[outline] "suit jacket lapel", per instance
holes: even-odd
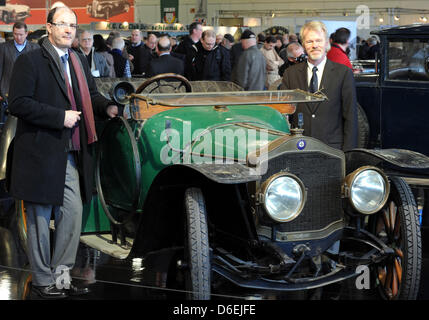
[[[42,44],[43,51],[42,51],[45,58],[50,60],[49,66],[53,74],[61,89],[61,90],[70,103],[71,103],[68,96],[62,64],[58,55],[58,54],[50,43],[48,45],[49,40],[45,39]]]

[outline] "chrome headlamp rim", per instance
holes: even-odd
[[[346,188],[348,189],[347,196],[351,205],[353,209],[362,214],[366,215],[370,215],[375,213],[381,210],[386,204],[389,197],[390,191],[390,184],[388,179],[385,173],[380,169],[374,166],[364,166],[357,169],[351,173],[346,176],[345,181]],[[377,172],[382,178],[384,182],[385,189],[385,193],[383,198],[381,202],[379,203],[377,207],[369,211],[363,211],[358,208],[353,201],[352,196],[352,187],[357,177],[361,174],[366,171],[372,171],[370,170]]]
[[[262,203],[265,211],[268,217],[273,220],[277,222],[289,222],[293,220],[299,216],[303,209],[306,201],[307,195],[305,187],[303,183],[296,175],[286,172],[280,172],[273,175],[263,182],[260,189],[260,193],[262,196]],[[293,215],[287,218],[283,219],[277,217],[271,214],[269,208],[267,208],[267,192],[272,183],[282,177],[288,177],[294,180],[298,184],[301,191],[302,197],[300,205],[296,211]]]

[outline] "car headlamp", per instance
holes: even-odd
[[[305,192],[305,188],[301,180],[297,177],[291,174],[280,173],[269,178],[262,186],[263,204],[264,202],[265,209],[269,216],[274,220],[280,222],[287,222],[296,218],[302,210],[304,206],[306,194]]]
[[[389,194],[390,186],[387,177],[378,168],[370,166],[366,166],[358,169],[348,175],[345,180],[346,187],[348,190],[348,195],[351,205],[358,211],[363,214],[371,214],[380,210],[385,204]]]

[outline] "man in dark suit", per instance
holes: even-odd
[[[343,65],[327,60],[326,55],[329,42],[326,28],[324,24],[318,21],[312,21],[305,24],[301,30],[301,37],[308,59],[306,63],[300,63],[287,68],[283,76],[283,89],[300,89],[312,92],[319,92],[327,96],[328,100],[323,102],[310,104],[304,103],[298,104],[296,112],[291,117],[292,124],[297,128],[299,114],[303,115],[304,125],[304,135],[312,136],[337,149],[347,150],[357,147],[357,113],[355,84],[352,71]]]
[[[24,200],[27,219],[27,246],[32,275],[33,290],[43,298],[63,298],[67,296],[87,293],[89,288],[78,288],[74,284],[58,282],[60,271],[72,269],[75,261],[81,231],[82,209],[82,202],[91,200],[93,189],[93,167],[94,143],[97,139],[94,121],[94,113],[101,117],[115,117],[118,112],[118,107],[98,93],[86,59],[83,55],[70,49],[77,27],[77,18],[74,12],[66,7],[57,7],[49,12],[46,27],[48,35],[43,41],[40,48],[21,55],[16,61],[12,74],[9,96],[9,107],[11,114],[18,118],[12,160],[10,184],[10,193],[14,198]],[[52,213],[55,218],[54,248],[51,256],[49,224]]]
[[[184,64],[183,60],[174,57],[170,55],[171,48],[171,44],[170,40],[168,36],[164,36],[159,39],[157,44],[156,51],[159,57],[155,59],[151,60],[148,70],[147,74],[147,78],[149,78],[159,74],[168,73],[173,73],[181,75],[184,75]]]
[[[201,22],[194,21],[196,22],[191,23],[189,27],[189,35],[184,38],[175,49],[175,52],[181,54],[185,57],[185,76],[189,81],[195,80],[197,76],[195,68],[195,60],[197,52],[196,44],[200,41],[203,31]]]
[[[13,40],[8,41],[1,45],[0,46],[0,78],[1,76],[0,85],[0,99],[5,97],[9,91],[9,87],[10,79],[12,74],[12,70],[14,63],[18,56],[26,52],[39,48],[39,46],[26,40],[28,33],[26,24],[22,22],[16,22],[13,27]]]
[[[151,49],[144,44],[142,40],[142,35],[140,30],[136,29],[131,32],[131,42],[129,46],[127,46],[127,50],[128,54],[132,56],[132,60],[134,65],[134,69],[132,73],[134,75],[143,75],[147,72],[149,64],[153,57]]]

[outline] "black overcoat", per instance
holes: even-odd
[[[58,55],[47,38],[41,48],[21,55],[15,63],[9,91],[9,108],[12,115],[16,116],[18,120],[14,144],[10,186],[10,193],[15,198],[43,204],[62,205],[63,201],[68,147],[70,136],[70,129],[64,127],[65,110],[71,109],[60,60]],[[84,119],[82,115],[79,124],[79,128],[81,144],[78,161],[82,199],[85,203],[91,199],[94,183],[93,179],[95,144],[88,145]],[[102,117],[107,117],[106,110],[108,105],[113,103],[99,94],[85,57],[79,54],[87,80],[92,102],[94,113]],[[78,111],[81,111],[81,101],[75,73],[71,67],[72,85]]]

